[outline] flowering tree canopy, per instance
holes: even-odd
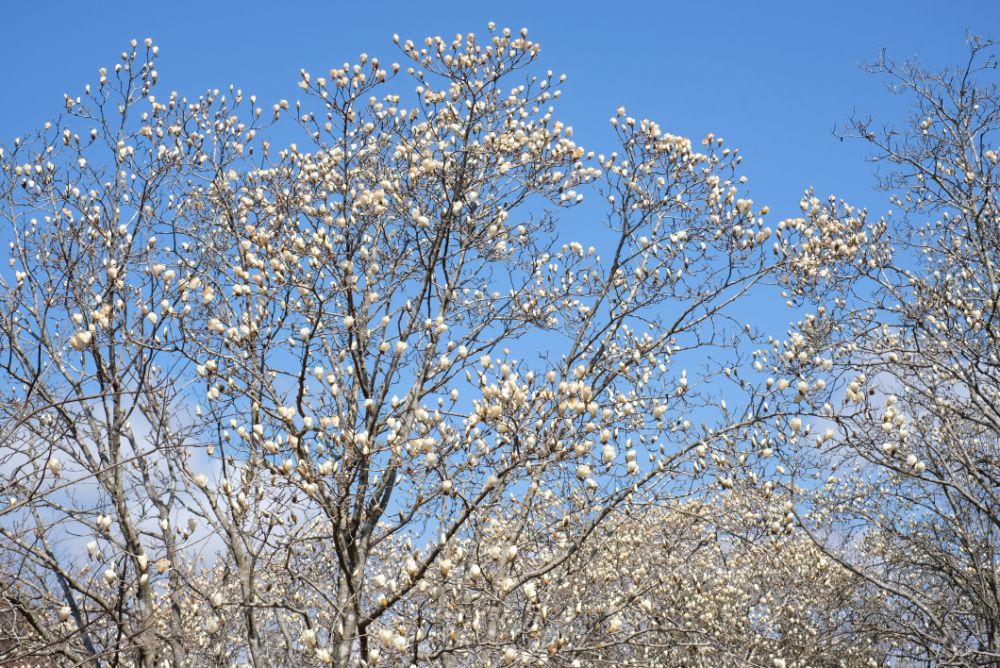
[[[0,277],[0,660],[88,666],[666,665],[861,666],[913,659],[981,663],[1000,660],[998,616],[996,365],[997,242],[993,187],[995,95],[961,78],[881,65],[915,91],[922,120],[908,142],[855,126],[901,172],[887,183],[915,223],[909,227],[806,193],[800,215],[774,224],[746,190],[741,153],[711,134],[695,143],[618,109],[611,120],[618,144],[597,154],[581,146],[556,110],[563,77],[537,68],[538,45],[526,35],[490,25],[486,35],[396,42],[402,65],[367,56],[319,75],[301,71],[302,101],[266,107],[234,87],[191,98],[161,90],[153,41],[138,42],[38,132],[0,148],[0,198],[10,258]],[[805,314],[784,339],[748,318],[746,304],[786,300]],[[976,42],[970,75],[986,48]],[[920,227],[930,211],[944,222]]]

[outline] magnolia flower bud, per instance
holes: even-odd
[[[537,588],[534,582],[528,582],[524,584],[523,589],[525,595],[529,600],[533,601],[537,599]]]
[[[83,330],[70,337],[69,342],[70,347],[78,351],[82,351],[89,347],[92,340],[93,334],[88,330]]]

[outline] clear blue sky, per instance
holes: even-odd
[[[934,65],[956,63],[965,55],[963,37],[966,30],[1000,36],[1000,2],[898,2],[546,2],[386,2],[372,3],[302,2],[229,2],[172,0],[157,2],[9,2],[2,8],[5,27],[0,45],[0,140],[4,143],[58,113],[64,91],[79,95],[85,83],[95,81],[98,66],[111,64],[130,38],[153,37],[161,47],[161,86],[193,97],[206,88],[235,84],[266,102],[296,97],[299,68],[320,72],[365,52],[388,61],[401,60],[390,40],[393,32],[409,38],[483,30],[489,20],[515,28],[526,26],[543,47],[541,65],[569,75],[560,116],[576,128],[578,141],[595,150],[610,149],[607,120],[620,103],[633,115],[654,118],[667,131],[699,138],[709,129],[743,150],[754,200],[769,203],[778,215],[793,214],[801,191],[811,184],[823,195],[833,192],[878,211],[888,204],[870,190],[872,168],[864,163],[862,145],[836,141],[830,130],[853,110],[874,111],[898,118],[901,109],[874,78],[860,72],[859,62],[874,57],[883,46],[900,59],[914,56]]]

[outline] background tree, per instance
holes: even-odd
[[[452,659],[454,665],[485,665],[498,656],[506,662],[566,666],[773,666],[777,665],[864,666],[887,653],[879,635],[854,626],[870,606],[856,576],[823,555],[804,533],[771,533],[765,515],[785,515],[778,487],[739,486],[712,500],[626,507],[626,512],[601,525],[593,539],[574,555],[563,572],[525,585],[513,596],[505,596],[502,583],[481,574],[464,582],[461,592],[440,602],[428,595],[416,609],[427,630],[428,644],[437,646],[427,656]],[[490,616],[498,599],[504,603],[504,614]]]

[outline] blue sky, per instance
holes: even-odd
[[[18,2],[4,6],[5,39],[0,40],[0,101],[0,142],[6,143],[59,112],[63,92],[78,94],[85,83],[95,81],[98,66],[112,64],[130,38],[152,36],[161,47],[161,86],[193,97],[206,88],[235,84],[266,102],[296,97],[299,68],[320,72],[366,52],[388,61],[399,59],[390,37],[395,32],[406,38],[483,31],[488,20],[515,28],[527,26],[533,39],[542,43],[541,65],[569,75],[560,116],[576,128],[578,142],[599,151],[611,149],[608,121],[618,103],[626,105],[631,115],[654,118],[667,131],[699,138],[710,130],[743,150],[754,200],[768,203],[779,216],[795,214],[802,189],[813,184],[821,195],[834,193],[877,211],[888,207],[885,197],[872,192],[872,170],[861,144],[836,140],[830,130],[854,110],[898,118],[905,109],[857,66],[884,47],[900,59],[916,56],[928,65],[956,64],[965,54],[963,39],[967,29],[1000,37],[1000,2],[718,2],[708,3],[638,2],[626,3],[511,1],[500,3],[418,2],[346,3],[326,2]]]

